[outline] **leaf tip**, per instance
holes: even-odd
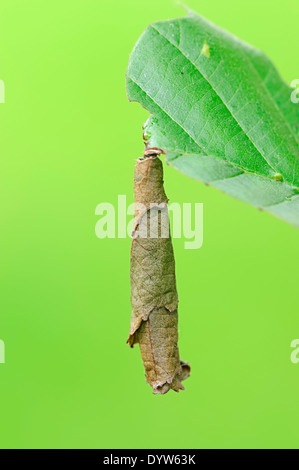
[[[188,15],[192,15],[196,14],[195,12],[186,5],[183,3],[179,1],[177,1],[177,5],[181,7],[185,10]]]

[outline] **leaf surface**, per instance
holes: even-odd
[[[137,101],[152,114],[143,128],[148,148],[157,147],[165,150],[168,163],[190,177],[209,183],[230,195],[270,212],[299,227],[299,105],[291,102],[291,90],[281,78],[273,64],[264,54],[207,21],[193,12],[189,12],[186,17],[151,24],[141,36],[132,53],[127,71],[127,93],[130,101]]]

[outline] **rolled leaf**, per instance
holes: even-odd
[[[165,193],[163,183],[163,167],[154,150],[136,161],[134,184],[135,208],[134,228],[131,252],[131,297],[132,309],[130,333],[128,340],[130,346],[139,343],[146,374],[146,380],[153,387],[154,393],[163,394],[171,390],[178,391],[184,388],[180,382],[189,376],[190,366],[179,359],[178,340],[178,298],[176,286],[174,253],[169,228],[169,222],[167,205],[168,199]]]

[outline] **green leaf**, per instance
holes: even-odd
[[[299,227],[299,105],[291,102],[292,91],[279,75],[275,67],[265,55],[204,19],[193,12],[189,12],[186,17],[151,24],[141,36],[132,53],[127,71],[127,90],[129,101],[139,101],[151,114],[143,129],[148,148],[157,147],[166,150],[168,163],[187,175],[212,185],[233,196],[272,213]]]

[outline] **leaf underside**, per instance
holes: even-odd
[[[151,24],[141,36],[132,53],[127,71],[127,93],[130,101],[137,101],[152,114],[143,128],[147,146],[165,149],[167,162],[186,175],[210,184],[235,197],[274,214],[299,228],[299,105],[291,102],[291,89],[282,79],[273,64],[264,54],[207,21],[193,12],[189,12],[186,17]]]

